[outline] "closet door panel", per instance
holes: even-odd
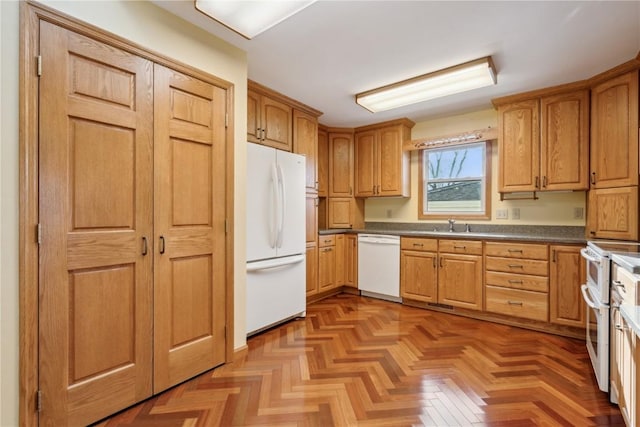
[[[218,365],[224,363],[225,341],[225,133],[226,91],[198,79],[155,64],[155,124],[154,129],[155,201],[154,220],[156,248],[154,278],[155,287],[154,310],[154,392],[158,392]]]
[[[150,396],[152,391],[152,262],[149,247],[152,236],[152,143],[153,97],[152,62],[48,23],[41,22],[40,43],[43,71],[40,81],[39,166],[39,216],[41,223],[39,298],[39,386],[43,396],[40,420],[43,425],[86,425]]]

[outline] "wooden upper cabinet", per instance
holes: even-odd
[[[356,129],[355,138],[355,197],[396,196],[410,197],[409,159],[411,154],[402,150],[403,142],[410,139],[410,133],[414,123],[405,118],[401,120],[368,126]]]
[[[319,128],[318,133],[317,156],[317,168],[318,190],[318,197],[326,197],[328,194],[329,168],[329,146],[328,133],[325,128]]]
[[[499,192],[574,190],[585,190],[589,188],[588,176],[589,128],[589,92],[585,89],[576,89],[545,96],[543,91],[534,98],[517,100],[512,102],[498,101],[499,143]]]
[[[317,118],[309,114],[303,112],[296,109],[293,112],[293,148],[295,153],[301,154],[306,157],[306,172],[305,185],[307,193],[316,193],[318,184],[317,172],[318,152],[318,127]]]
[[[638,70],[616,77],[593,87],[591,93],[591,183],[593,188],[608,188],[638,185]]]
[[[539,100],[535,99],[499,106],[498,111],[499,143],[499,192],[538,191],[539,180]]]
[[[540,161],[541,190],[585,190],[589,188],[588,174],[589,174],[589,95],[588,89],[541,98],[540,106],[541,110]]]
[[[637,241],[639,237],[638,230],[638,186],[629,187],[600,189],[593,189],[589,191],[588,202],[587,236],[591,238],[606,238]]]
[[[354,163],[353,158],[353,133],[349,132],[341,132],[337,133],[329,132],[329,178],[328,195],[331,197],[349,197],[353,196]]]
[[[262,137],[260,120],[260,100],[261,96],[255,92],[249,90],[247,94],[247,138],[249,142],[260,143],[262,142]]]

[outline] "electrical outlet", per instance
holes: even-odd
[[[573,216],[574,219],[583,219],[584,217],[584,208],[580,207],[574,207]]]
[[[512,213],[512,219],[516,220],[519,219],[520,219],[520,208],[512,208],[511,215]]]
[[[508,209],[497,209],[496,212],[496,219],[508,219]]]
[[[392,209],[387,209],[386,214],[387,218],[392,218]]]

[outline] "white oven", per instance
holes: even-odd
[[[592,289],[595,297],[600,302],[608,304],[610,299],[610,288],[609,284],[610,264],[609,253],[601,251],[599,247],[593,248],[594,242],[588,242],[587,247],[581,249],[581,255],[586,260],[587,286]]]

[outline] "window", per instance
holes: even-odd
[[[419,218],[423,219],[442,218],[490,219],[490,160],[491,156],[490,143],[484,141],[478,143],[458,145],[424,150],[420,151],[420,189]]]

